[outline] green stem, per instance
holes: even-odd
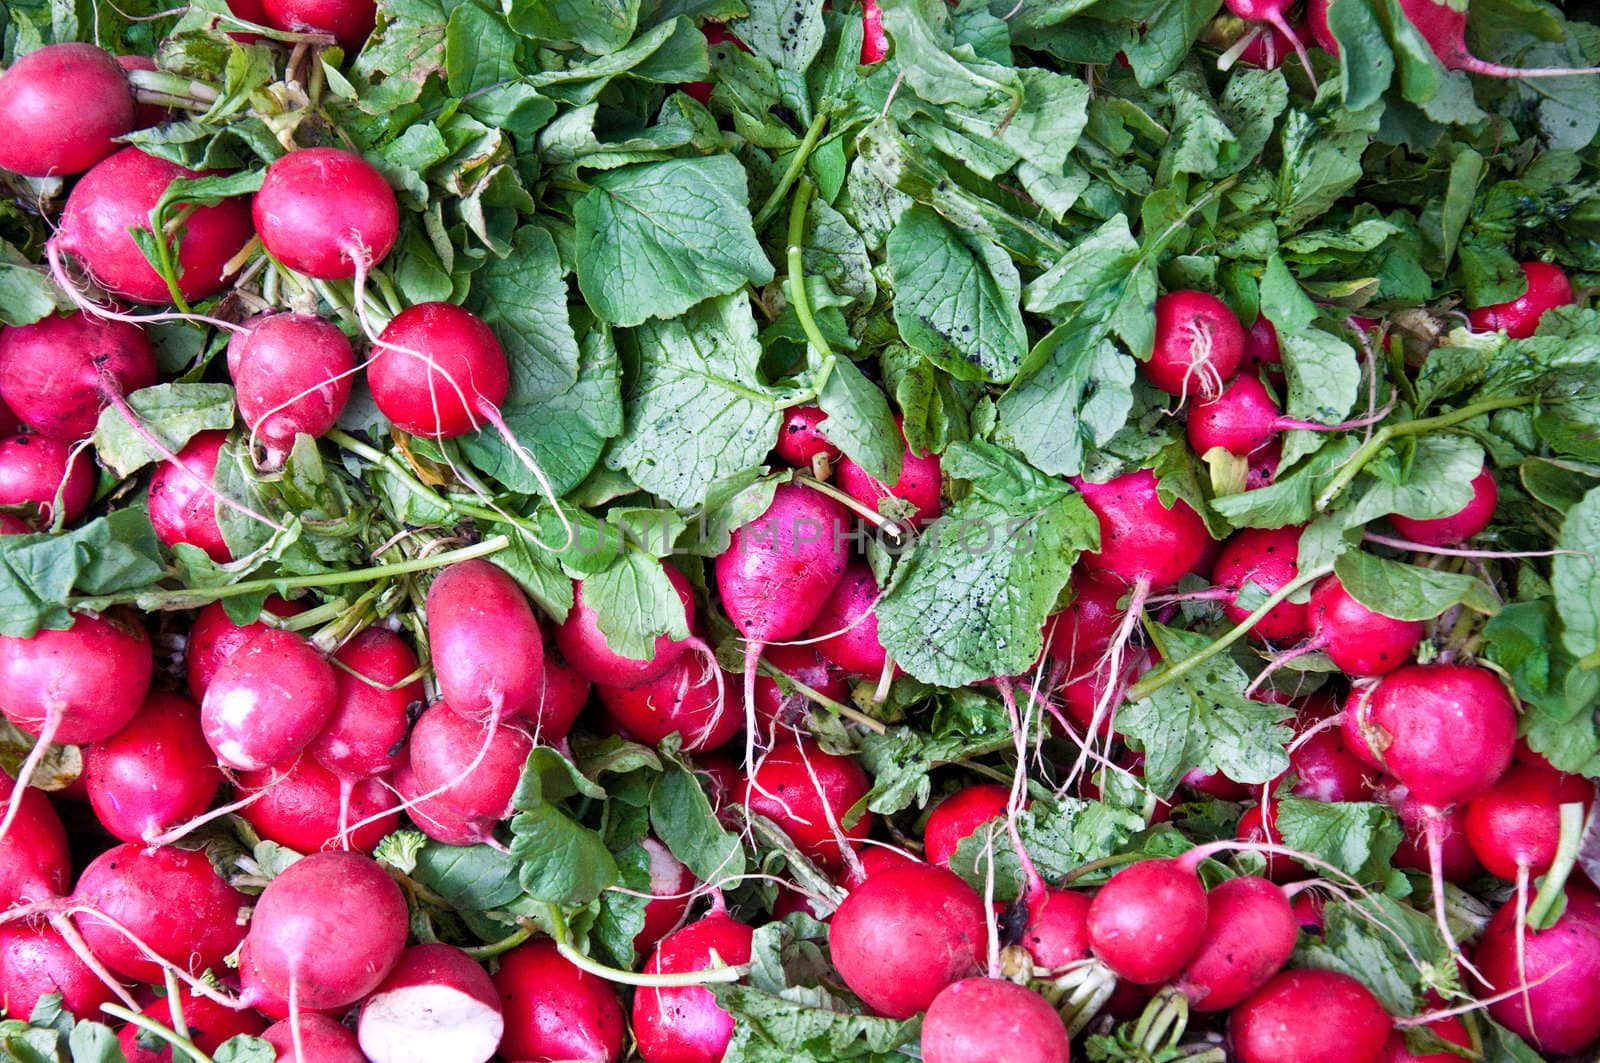
[[[1377,431],[1345,464],[1326,490],[1316,499],[1315,508],[1319,511],[1325,511],[1335,498],[1345,490],[1367,464],[1395,439],[1451,427],[1495,410],[1532,405],[1540,396],[1524,395],[1487,399],[1446,414],[1385,426]]]
[[[810,178],[801,178],[791,205],[786,254],[787,270],[786,291],[809,343],[816,351],[819,361],[812,388],[813,395],[820,395],[831,370],[835,356],[815,319],[805,285],[802,245],[804,236],[806,211],[813,189]]]
[[[304,612],[285,617],[279,617],[264,611],[262,621],[268,626],[282,630],[298,632],[318,626],[341,615],[351,606],[345,598],[339,597]]]
[[[897,545],[905,539],[905,530],[901,524],[885,516],[831,484],[808,476],[801,475],[795,478],[795,482],[830,497],[861,517],[894,539]]]
[[[598,963],[574,947],[571,942],[563,913],[556,905],[547,904],[551,933],[560,954],[579,969],[611,982],[642,988],[674,988],[736,982],[750,971],[750,964],[715,967],[709,970],[652,975],[625,970]]]
[[[479,946],[462,949],[467,955],[477,960],[483,960],[500,955],[525,942],[532,936],[532,930],[524,925],[506,937],[495,942]]]
[[[169,99],[176,106],[204,110],[215,104],[220,94],[214,86],[161,70],[134,70],[127,73],[128,80],[134,89],[137,97],[143,102],[165,102]]]
[[[173,1047],[175,1056],[177,1051],[181,1051],[191,1057],[194,1063],[214,1063],[213,1059],[190,1041],[151,1018],[114,1003],[101,1004],[101,1010],[113,1016],[147,1031]]]
[[[1099,871],[1122,866],[1143,859],[1142,855],[1137,853],[1124,853],[1092,860],[1078,866],[1063,876],[1061,883],[1063,887],[1080,878]]]
[[[793,686],[795,690],[809,700],[822,706],[835,714],[855,722],[877,734],[885,734],[887,730],[886,725],[876,719],[837,701],[809,686],[792,676],[763,661],[761,665],[762,670],[774,678],[780,678]]]
[[[780,180],[754,217],[754,227],[759,231],[774,214],[798,178],[818,143],[827,125],[828,113],[820,113],[812,120]]]
[[[1299,590],[1322,578],[1334,569],[1331,563],[1301,573],[1293,580],[1274,592],[1251,614],[1205,648],[1137,682],[1126,691],[1126,702],[1137,702],[1191,671],[1238,641],[1274,608]]]
[[[1565,883],[1577,861],[1585,824],[1585,809],[1583,803],[1568,803],[1560,806],[1560,831],[1557,851],[1550,867],[1542,878],[1540,886],[1527,914],[1527,925],[1535,930],[1547,929],[1554,921],[1550,917],[1557,900],[1563,895]]]

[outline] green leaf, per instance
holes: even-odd
[[[633,36],[639,20],[640,0],[512,0],[508,8],[508,17],[512,27],[522,34],[552,41],[572,41],[594,56],[602,56],[622,48]]]
[[[1438,933],[1430,916],[1404,903],[1382,894],[1373,894],[1358,901],[1329,900],[1324,907],[1324,933],[1320,939],[1304,937],[1290,965],[1338,971],[1362,981],[1393,1014],[1414,1014],[1426,1006],[1423,993],[1433,987],[1452,995],[1460,988],[1455,959]]]
[[[568,391],[577,383],[580,353],[567,310],[567,281],[555,243],[547,230],[531,225],[520,228],[512,241],[512,253],[503,259],[492,258],[474,275],[473,290],[479,315],[491,326],[506,350],[512,369],[511,389],[504,405],[510,408],[542,402]]]
[[[511,821],[512,838],[510,853],[520,864],[519,872],[522,889],[534,899],[566,907],[580,907],[589,903],[617,881],[618,871],[614,858],[598,834],[576,822],[556,805],[542,802],[532,810],[519,812]]]
[[[70,305],[45,271],[17,262],[10,261],[8,252],[0,262],[0,324],[19,326],[31,324],[60,309],[67,309]],[[9,245],[0,244],[0,251],[9,252]]]
[[[1268,262],[1261,279],[1260,288],[1260,312],[1282,333],[1298,333],[1310,326],[1317,313],[1316,305],[1301,287],[1281,257],[1274,255]]]
[[[1377,102],[1392,80],[1396,64],[1384,27],[1369,0],[1335,0],[1326,8],[1329,27],[1340,47],[1341,72],[1340,76],[1341,94],[1347,106],[1358,110]]]
[[[650,818],[652,830],[664,845],[703,882],[719,882],[736,878],[745,872],[745,856],[738,837],[723,828],[717,819],[703,789],[693,774],[679,765],[672,765],[653,785],[650,797]]]
[[[1600,602],[1600,565],[1593,551],[1600,545],[1600,488],[1594,488],[1566,515],[1557,544],[1560,549],[1574,552],[1561,554],[1553,559],[1551,583],[1562,626],[1562,643],[1587,669],[1600,665]]]
[[[143,426],[175,454],[200,431],[229,429],[233,424],[235,411],[233,387],[222,384],[188,383],[168,383],[145,388],[132,393],[126,400]],[[147,465],[163,460],[160,454],[133,431],[123,414],[109,405],[101,411],[93,439],[100,460],[122,479]]]
[[[74,1026],[67,1042],[74,1063],[126,1063],[118,1040],[117,1034],[104,1024],[86,1019]]]
[[[837,358],[817,400],[818,406],[827,414],[825,434],[847,456],[880,482],[891,484],[899,481],[905,449],[886,398],[881,390],[867,379],[849,359]]]
[[[453,95],[461,96],[517,79],[519,72],[516,61],[518,39],[501,15],[469,0],[454,7],[446,27],[445,46],[445,63],[448,88]]]
[[[270,1043],[260,1038],[248,1035],[240,1034],[228,1039],[212,1055],[214,1063],[273,1063],[277,1056],[277,1049]]]
[[[1479,578],[1463,573],[1444,572],[1389,560],[1364,551],[1352,550],[1341,555],[1335,562],[1335,573],[1348,593],[1365,607],[1395,619],[1417,621],[1433,619],[1458,603],[1490,617],[1499,611],[1500,604],[1492,589]]]
[[[806,122],[810,116],[810,103],[804,75],[822,49],[825,35],[822,0],[747,0],[748,17],[735,23],[731,31],[758,56],[769,61],[775,69],[782,98]]]
[[[1307,853],[1363,882],[1384,884],[1393,872],[1389,864],[1404,835],[1394,810],[1385,804],[1353,801],[1323,802],[1287,796],[1278,800],[1275,824],[1284,846]],[[1309,865],[1316,874],[1326,874],[1326,869]]]
[[[1483,451],[1479,444],[1464,436],[1433,434],[1417,438],[1408,466],[1397,479],[1384,479],[1368,476],[1368,490],[1345,512],[1344,521],[1348,529],[1394,513],[1413,518],[1430,519],[1451,515],[1465,507],[1472,499],[1471,481],[1483,470]]]
[[[582,592],[585,606],[596,613],[596,621],[607,644],[614,652],[633,660],[648,660],[653,657],[656,637],[664,634],[679,641],[690,635],[682,602],[659,561],[638,551],[625,549],[609,568],[584,578]]]
[[[674,160],[627,167],[593,176],[594,188],[577,203],[575,214],[579,287],[599,317],[619,325],[637,325],[653,317],[674,317],[708,297],[732,293],[747,283],[766,284],[775,273],[756,239],[750,217],[745,171],[732,156],[720,155],[707,158]]]
[[[74,622],[65,604],[74,591],[89,595],[106,595],[148,586],[165,572],[158,543],[146,511],[130,507],[96,519],[70,531],[54,535],[32,534],[0,537],[0,634],[28,638],[42,628],[65,630]]]
[[[856,1014],[840,1009],[824,989],[787,988],[781,996],[738,984],[721,984],[713,988],[718,1004],[735,1017],[734,1033],[723,1059],[728,1063],[823,1063],[838,1060],[873,1060],[915,1040],[919,1026],[914,1020],[897,1020]]]
[[[453,907],[464,910],[487,911],[504,907],[522,896],[523,890],[518,875],[518,863],[511,855],[485,845],[453,846],[430,841],[417,852],[410,877],[424,887],[438,894]]]
[[[1135,835],[1146,827],[1142,815],[1097,801],[1066,798],[1050,802],[1036,802],[1018,815],[1018,829],[1023,845],[1038,872],[1048,880],[1057,880],[1086,863],[1125,851]],[[952,855],[948,865],[981,892],[986,887],[992,855],[996,900],[1013,900],[1020,895],[1025,881],[1021,864],[1004,827],[1003,816],[990,821],[994,834],[980,827],[962,840]]]
[[[1076,321],[1051,333],[1039,346],[1049,351],[1047,360],[1038,371],[1012,387],[1000,401],[996,438],[1025,455],[1038,469],[1067,477],[1082,472],[1091,450],[1106,445],[1126,424],[1133,407],[1134,360],[1108,339],[1094,336],[1092,327]]]

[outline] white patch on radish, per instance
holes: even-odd
[[[258,708],[259,698],[256,690],[248,686],[240,686],[224,691],[221,696],[216,718],[222,724],[235,731],[243,730]]]
[[[446,1060],[456,1063],[486,1063],[497,1050],[505,1027],[502,1015],[487,1004],[448,985],[429,984],[395,989],[374,994],[362,1010],[358,1033],[361,1050],[375,1063],[435,1063]]]

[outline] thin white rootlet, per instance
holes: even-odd
[[[373,1063],[486,1063],[494,1055],[503,1034],[502,1014],[476,999],[447,986],[425,985],[398,989],[373,996],[363,1008],[359,1024],[359,1046]]]

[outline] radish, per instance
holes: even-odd
[[[595,691],[608,718],[613,725],[642,743],[655,746],[670,734],[677,733],[683,738],[683,751],[697,753],[716,748],[726,743],[738,731],[742,721],[737,713],[727,711],[721,692],[728,684],[704,662],[684,656],[667,673],[650,683],[634,687],[595,686]]]
[[[44,793],[24,786],[18,800],[19,810],[8,834],[0,842],[0,912],[20,903],[48,901],[65,892],[71,874],[71,863],[66,833],[54,807]],[[0,770],[0,799],[10,799],[18,784],[9,776]]]
[[[123,395],[158,383],[157,363],[145,334],[137,325],[125,321],[107,320],[76,311],[47,316],[30,325],[0,329],[0,394],[8,408],[39,435],[67,444],[89,437],[94,432],[108,393]]]
[[[38,507],[42,522],[47,525],[59,518],[63,525],[74,523],[86,512],[94,496],[96,481],[94,466],[87,450],[36,435],[17,435],[0,441],[0,505],[11,506],[32,504]]]
[[[844,815],[871,790],[871,783],[863,768],[851,757],[827,753],[810,739],[779,746],[762,756],[751,769],[742,800],[751,812],[770,818],[785,832],[799,851],[826,870],[850,862],[851,856],[870,832],[875,817],[865,811],[852,826],[844,826]]]
[[[649,857],[650,889],[651,897],[643,909],[643,925],[632,942],[635,952],[646,953],[681,923],[690,906],[697,881],[692,872],[663,844],[653,836],[645,836],[639,843]]]
[[[837,482],[849,495],[872,512],[881,512],[879,502],[891,496],[909,503],[914,509],[911,521],[920,526],[926,526],[942,513],[942,473],[939,455],[930,452],[916,453],[906,444],[899,477],[893,485],[886,485],[873,477],[848,457],[841,457],[837,462]],[[903,418],[896,414],[896,423],[904,443]]]
[[[1368,780],[1369,767],[1350,752],[1341,731],[1324,729],[1311,732],[1304,730],[1289,749],[1290,773],[1296,778],[1290,792],[1295,796],[1324,802],[1367,801],[1373,797],[1373,789]]]
[[[1011,792],[1009,787],[991,783],[981,783],[967,786],[941,801],[928,816],[923,832],[924,854],[928,862],[947,866],[960,843],[990,821],[1006,814]]]
[[[337,684],[332,666],[309,641],[297,633],[270,629],[256,636],[222,664],[206,689],[201,706],[202,727],[209,745],[224,766],[242,770],[254,770],[286,764],[318,735],[329,720],[337,704]]]
[[[355,1035],[333,1018],[318,1014],[306,1014],[293,1021],[285,1019],[268,1028],[262,1036],[276,1051],[276,1063],[368,1063]]]
[[[1043,997],[1022,986],[997,978],[969,978],[949,984],[931,1003],[923,1020],[920,1043],[923,1063],[1069,1063],[1071,1056],[1070,1041],[1063,1019]]]
[[[830,661],[824,659],[812,645],[802,644],[781,644],[769,647],[765,655],[765,664],[769,668],[831,700],[843,702],[850,698],[850,683],[844,673]],[[797,689],[785,695],[775,677],[765,674],[756,676],[754,713],[763,735],[774,734],[774,728],[799,729],[814,703],[804,691]]]
[[[1578,1053],[1600,1038],[1600,902],[1580,886],[1567,886],[1565,912],[1545,930],[1521,926],[1517,897],[1501,906],[1481,936],[1473,958],[1494,992],[1511,994],[1488,1005],[1488,1014],[1551,1057]]]
[[[838,463],[842,455],[838,447],[829,441],[820,426],[828,415],[815,405],[789,407],[780,426],[774,450],[779,459],[790,466],[802,469],[812,469],[818,456],[824,456],[829,466]]]
[[[325,33],[334,37],[348,53],[356,53],[374,28],[376,5],[373,0],[261,0],[265,24],[284,31]],[[332,191],[345,195],[350,191],[348,185],[338,182],[335,176],[324,177],[332,186]]]
[[[247,938],[262,986],[289,1002],[292,1008],[339,1008],[355,1002],[376,989],[401,957],[408,930],[408,911],[401,890],[373,860],[355,853],[316,853],[295,862],[273,879],[257,901]]]
[[[160,981],[167,964],[196,975],[220,965],[244,938],[244,914],[251,900],[227,884],[217,873],[204,852],[168,847],[149,849],[138,843],[124,843],[108,850],[84,867],[72,895],[76,924],[95,956],[117,975],[143,981]]]
[[[1046,972],[1058,971],[1091,956],[1088,928],[1088,913],[1093,900],[1089,895],[1063,889],[1047,888],[1044,894],[1030,905],[1029,920],[1020,941],[1036,967]]]
[[[1274,375],[1282,374],[1282,352],[1278,333],[1273,323],[1264,314],[1258,314],[1253,324],[1245,330],[1243,351],[1239,373],[1239,378],[1247,375],[1258,376],[1263,370]]]
[[[720,1061],[734,1030],[734,1018],[718,1006],[712,992],[700,984],[667,988],[643,987],[635,992],[632,1013],[632,1027],[640,1055],[646,1063],[675,1063],[686,1060]],[[714,910],[703,918],[665,937],[644,967],[645,974],[675,974],[709,970],[716,966],[748,964],[752,953],[753,930],[720,910]]]
[[[1198,951],[1205,933],[1207,917],[1207,896],[1195,872],[1172,859],[1145,859],[1121,869],[1096,894],[1088,914],[1088,934],[1094,954],[1121,977],[1138,984],[1153,985],[1172,979]]]
[[[1600,68],[1514,68],[1485,61],[1471,54],[1465,44],[1468,15],[1465,9],[1458,10],[1449,0],[1398,0],[1401,11],[1423,38],[1445,68],[1500,79],[1516,79],[1573,76],[1600,73]],[[1333,0],[1308,0],[1307,18],[1314,37],[1322,48],[1335,55],[1339,55],[1339,47],[1328,23],[1328,10]]]
[[[408,948],[383,982],[362,1004],[358,1028],[360,1048],[372,1063],[424,1063],[447,1058],[458,1063],[486,1063],[495,1054],[504,1030],[501,1003],[494,984],[480,965],[460,949],[447,944],[429,943]]]
[[[887,55],[889,47],[889,39],[882,25],[882,12],[875,0],[862,0],[863,38],[859,62],[864,65],[871,65],[882,61]]]
[[[0,926],[0,1014],[26,1022],[41,998],[50,994],[61,994],[63,1009],[75,1015],[90,1016],[100,1015],[100,1005],[117,1001],[119,993],[98,976],[55,927],[16,922]]]
[[[203,1052],[214,1053],[226,1042],[236,1036],[260,1036],[268,1025],[252,1011],[228,1007],[183,989],[177,999],[189,1040]],[[118,1041],[127,1063],[174,1063],[173,1049],[165,1043],[159,1051],[140,1047],[138,1043],[140,1027],[130,1023],[123,1027],[118,1036]],[[173,1027],[174,1019],[171,997],[162,997],[141,1008],[142,1014],[169,1028]],[[187,1056],[180,1055],[175,1063],[187,1063]]]
[[[1442,811],[1428,808],[1410,797],[1405,787],[1396,784],[1379,789],[1383,799],[1394,807],[1404,830],[1404,835],[1392,859],[1395,866],[1427,874],[1431,872],[1430,844],[1436,835],[1439,848],[1440,874],[1444,881],[1464,886],[1483,875],[1484,870],[1475,853],[1466,830],[1466,807],[1460,806]]]
[[[53,270],[64,289],[73,290],[61,267],[59,252],[71,253],[104,290],[138,304],[166,304],[171,297],[166,283],[145,258],[130,234],[130,230],[149,227],[150,213],[173,180],[204,176],[130,146],[100,161],[81,178],[68,196],[56,236],[46,246]],[[228,266],[253,234],[247,200],[234,196],[212,206],[197,207],[186,213],[176,249],[177,289],[185,300],[194,301],[218,294],[226,286]]]
[[[481,420],[497,424],[498,408],[509,392],[509,370],[506,356],[494,334],[480,318],[453,304],[434,302],[412,306],[394,318],[378,338],[367,376],[378,409],[404,432],[430,438],[454,438],[479,428]]]
[[[188,687],[195,701],[202,700],[211,680],[225,661],[270,627],[258,620],[244,625],[233,624],[220,601],[208,604],[199,611],[186,641],[185,658]],[[263,613],[282,618],[293,616],[305,610],[303,605],[270,595],[263,605]]]
[[[1215,447],[1237,456],[1247,456],[1264,447],[1280,433],[1281,410],[1256,374],[1249,372],[1241,372],[1225,384],[1215,397],[1197,403],[1189,410],[1186,431],[1191,451],[1202,457]]]
[[[1280,973],[1238,1007],[1230,1017],[1228,1031],[1236,1058],[1243,1063],[1377,1063],[1392,1028],[1392,1021],[1366,986],[1346,975],[1328,970],[1291,970]]]
[[[879,639],[875,607],[881,593],[872,570],[865,563],[852,563],[828,596],[806,635],[808,641],[814,640],[816,652],[847,673],[877,679],[888,664],[887,654]]]
[[[1260,877],[1243,876],[1220,883],[1207,894],[1207,919],[1200,946],[1178,977],[1178,988],[1189,998],[1192,1009],[1204,1012],[1230,1009],[1256,992],[1285,966],[1296,945],[1299,927],[1284,890]]]
[[[672,668],[692,644],[705,644],[694,638],[674,640],[665,634],[657,636],[648,656],[642,659],[630,658],[612,650],[602,631],[598,613],[584,601],[582,580],[574,585],[574,601],[565,621],[554,629],[554,638],[567,662],[588,680],[613,686],[636,686],[654,681]],[[686,577],[672,566],[662,564],[662,568],[682,603],[688,629],[694,628],[695,607],[691,588]]]
[[[337,326],[322,318],[309,314],[279,313],[257,320],[247,333],[237,334],[228,351],[230,377],[235,385],[240,413],[250,432],[251,443],[259,440],[265,447],[268,468],[280,468],[301,432],[317,439],[333,428],[347,403],[357,362],[349,341]]]
[[[399,211],[395,194],[376,168],[358,155],[334,147],[298,149],[278,158],[269,167],[251,206],[255,228],[268,252],[291,269],[319,280],[357,280],[388,255],[398,235]],[[268,24],[280,29],[309,29],[335,33],[349,48],[348,32],[359,42],[372,28],[373,6],[370,0],[266,0]],[[292,344],[300,333],[284,333],[283,342]]]
[[[1342,671],[1351,676],[1379,676],[1393,671],[1410,660],[1425,632],[1423,622],[1394,619],[1369,609],[1349,595],[1336,575],[1329,575],[1313,587],[1308,606],[1312,643],[1327,654]],[[1360,744],[1353,747],[1359,756]]]
[[[504,1018],[504,1036],[499,1049],[505,1060],[579,1060],[612,1062],[621,1059],[628,1034],[623,1009],[614,987],[598,977],[575,966],[558,952],[555,942],[539,938],[502,955],[493,983]]]
[[[1071,581],[1073,595],[1071,604],[1047,621],[1047,648],[1053,658],[1063,663],[1070,663],[1078,659],[1095,659],[1110,647],[1124,618],[1124,612],[1117,605],[1127,592],[1125,584],[1113,577],[1094,574],[1075,576]]]
[[[1480,533],[1492,520],[1498,500],[1498,485],[1486,465],[1483,470],[1471,481],[1473,496],[1462,509],[1451,515],[1432,519],[1417,519],[1391,513],[1387,519],[1406,540],[1428,546],[1445,546],[1463,543]]]
[[[238,787],[246,797],[259,792],[261,797],[241,806],[238,813],[263,838],[304,854],[338,847],[370,854],[381,840],[400,826],[400,814],[394,797],[383,777],[368,777],[346,783],[313,758],[304,755],[285,773],[270,769],[239,773]],[[346,832],[346,827],[353,818],[360,826]]]
[[[1236,839],[1253,845],[1263,843],[1272,846],[1283,846],[1283,838],[1277,826],[1278,802],[1269,798],[1249,809],[1242,815],[1236,829]],[[1281,853],[1266,852],[1264,875],[1273,883],[1284,884],[1301,881],[1313,877],[1311,872]]]
[[[334,653],[337,696],[334,712],[323,730],[307,748],[309,753],[344,782],[386,775],[397,768],[402,759],[399,752],[409,730],[411,708],[421,704],[425,696],[417,656],[401,637],[380,626],[364,630]]]
[[[417,829],[430,838],[447,845],[466,846],[493,841],[495,823],[463,815],[450,807],[445,799],[449,793],[432,794],[418,782],[409,762],[409,746],[401,751],[402,762],[393,774],[393,784],[407,814]]]
[[[1186,773],[1180,781],[1180,785],[1194,793],[1236,803],[1250,800],[1252,795],[1258,792],[1258,788],[1238,783],[1220,772],[1207,773],[1195,768]]]
[[[8,132],[0,142],[0,168],[31,177],[59,177],[82,172],[119,149],[114,140],[135,129],[135,99],[126,73],[111,54],[91,44],[63,43],[44,46],[17,59],[0,77],[0,127]]]
[[[1239,596],[1246,584],[1252,584],[1266,595],[1277,591],[1298,577],[1298,547],[1303,527],[1293,526],[1275,529],[1243,528],[1224,542],[1213,569],[1213,582],[1233,593],[1224,608],[1227,618],[1235,624],[1243,622],[1254,610],[1237,605]],[[1249,632],[1251,637],[1264,641],[1293,641],[1303,638],[1309,630],[1307,605],[1286,600],[1274,606]]]
[[[1468,321],[1474,330],[1485,332],[1504,331],[1511,339],[1526,339],[1534,334],[1544,313],[1556,307],[1574,305],[1575,298],[1569,279],[1558,266],[1538,261],[1531,261],[1520,264],[1527,283],[1524,293],[1511,300],[1479,307],[1468,312]]]
[[[830,921],[830,946],[833,963],[849,988],[876,1013],[903,1020],[925,1010],[947,985],[977,972],[986,949],[990,916],[978,894],[952,871],[929,863],[890,868],[873,874],[847,895]]]
[[[1157,299],[1154,346],[1151,357],[1140,365],[1143,373],[1153,385],[1183,401],[1192,395],[1204,399],[1213,398],[1220,393],[1224,381],[1235,373],[1243,358],[1244,330],[1236,316],[1219,298],[1201,291],[1179,290],[1164,294]]]
[[[1227,7],[1233,15],[1248,22],[1263,24],[1269,31],[1286,39],[1293,48],[1311,84],[1314,95],[1318,87],[1318,82],[1305,45],[1296,31],[1288,22],[1287,11],[1293,5],[1291,0],[1227,0]]]
[[[158,540],[170,548],[182,543],[197,547],[219,564],[231,561],[232,553],[223,536],[216,512],[215,475],[221,451],[227,439],[226,431],[206,431],[196,435],[177,454],[179,464],[163,464],[152,476],[148,496],[150,515]]]
[[[873,875],[893,868],[922,866],[923,862],[901,850],[880,845],[868,845],[860,854],[854,866],[847,866],[840,869],[836,876],[837,881],[848,890],[855,889]]]
[[[1131,588],[1142,586],[1145,592],[1172,586],[1197,565],[1210,538],[1199,515],[1184,501],[1176,498],[1170,508],[1159,499],[1155,474],[1149,469],[1140,469],[1103,483],[1077,482],[1084,499],[1099,521],[1100,549],[1079,558],[1085,576],[1115,577]],[[1136,613],[1143,605],[1143,595],[1128,608]]]
[[[1560,833],[1561,805],[1572,803],[1587,805],[1592,802],[1594,789],[1590,780],[1518,762],[1513,764],[1495,784],[1466,804],[1464,829],[1474,854],[1488,871],[1525,889],[1528,879],[1548,872],[1555,857]]]
[[[430,585],[426,603],[431,660],[442,697],[456,711],[474,719],[496,722],[519,713],[536,717],[543,692],[543,635],[525,593],[505,570],[484,560],[467,560],[445,568]]]
[[[409,752],[410,765],[419,784],[453,810],[470,818],[495,821],[507,818],[511,812],[511,802],[533,743],[525,732],[507,724],[468,719],[440,701],[424,712],[412,730]]]
[[[1391,1033],[1377,1063],[1456,1063],[1464,1057],[1460,1054],[1448,1050],[1419,1055],[1410,1052],[1406,1047],[1404,1035],[1398,1030]],[[1473,1047],[1473,1039],[1459,1019],[1451,1017],[1427,1023],[1425,1028],[1444,1041],[1471,1051]]]
[[[201,730],[198,705],[178,694],[152,692],[130,723],[113,735],[86,747],[83,752],[85,787],[96,817],[110,834],[122,841],[149,843],[170,828],[199,816],[208,809],[222,784],[222,776]]]
[[[1516,713],[1510,696],[1498,675],[1486,668],[1454,664],[1409,665],[1384,677],[1360,707],[1358,720],[1363,737],[1391,774],[1407,787],[1411,796],[1431,807],[1442,808],[1473,799],[1493,786],[1510,765],[1516,736]]]
[[[564,742],[587,702],[593,687],[591,681],[571,667],[559,651],[546,625],[540,624],[545,633],[543,689],[538,716],[541,739],[548,744],[557,745]]]

